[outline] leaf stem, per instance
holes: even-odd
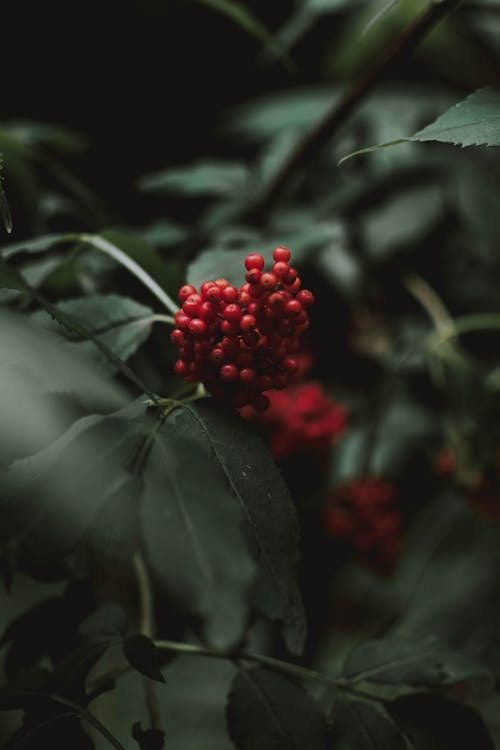
[[[134,558],[134,565],[137,583],[139,597],[140,619],[140,630],[141,634],[149,638],[153,638],[154,632],[154,619],[153,598],[151,582],[147,568],[143,557],[141,553],[137,553]],[[152,729],[163,733],[158,697],[153,681],[147,677],[143,677],[143,681],[144,691]]]
[[[391,69],[412,50],[417,46],[442,18],[459,7],[462,0],[431,0],[428,8],[409,24],[395,40],[382,53],[373,66],[363,72],[347,91],[338,103],[334,103],[324,116],[306,133],[289,156],[279,167],[254,204],[248,209],[247,216],[254,218],[269,210],[280,196],[282,190],[289,182],[291,178],[320,148],[324,146],[346,121],[356,107],[385,75]]]
[[[248,661],[253,662],[295,678],[320,683],[329,687],[354,693],[371,701],[383,702],[382,698],[358,688],[349,680],[341,678],[333,678],[318,672],[296,664],[284,661],[262,654],[258,654],[245,650],[241,650],[236,653],[218,650],[196,645],[166,640],[159,640],[154,642],[158,649],[179,653],[211,657],[215,658]]]

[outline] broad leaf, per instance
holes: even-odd
[[[203,449],[203,425],[198,420],[190,430],[182,430],[177,422],[168,422],[154,435],[143,477],[144,485],[140,510],[145,557],[163,591],[186,611],[202,618],[204,638],[215,647],[223,648],[234,646],[246,628],[250,599],[250,592],[255,576],[254,564],[248,553],[242,526],[242,512],[224,475],[220,471],[216,455]]]
[[[2,541],[17,546],[19,559],[24,569],[36,576],[68,555],[84,540],[104,562],[109,563],[116,553],[129,558],[140,544],[155,577],[165,593],[180,609],[200,622],[205,639],[216,648],[229,648],[239,642],[247,626],[255,571],[243,530],[243,513],[213,453],[208,451],[197,441],[195,433],[184,435],[160,417],[149,420],[144,405],[140,403],[108,417],[93,416],[80,420],[52,445],[31,457],[15,463],[3,479],[0,509]],[[204,425],[196,423],[198,434]]]
[[[68,315],[84,325],[87,331],[108,347],[114,354],[124,361],[134,354],[149,336],[153,320],[153,310],[129,298],[111,294],[109,295],[92,295],[58,302],[58,308],[63,314]],[[91,355],[99,354],[102,362],[109,367],[110,363],[91,341],[81,341],[75,345],[77,350],[84,349]],[[45,313],[36,313],[36,319],[45,324],[51,329],[60,330],[59,326],[50,320]]]
[[[224,486],[241,513],[246,535],[258,562],[259,576],[255,593],[255,604],[266,616],[284,622],[284,637],[289,649],[297,653],[301,652],[305,636],[305,624],[302,604],[297,582],[299,558],[299,533],[294,504],[279,471],[259,436],[239,417],[208,402],[194,402],[174,411],[167,419],[166,426],[175,441],[185,437],[194,442],[218,469],[213,481]],[[195,477],[201,493],[205,492],[198,477]],[[208,488],[207,493],[214,497],[214,491]],[[180,482],[189,480],[180,476]]]
[[[348,654],[344,664],[343,675],[351,680],[391,685],[397,684],[423,688],[437,687],[460,682],[469,678],[488,674],[488,670],[469,657],[453,650],[438,638],[431,636],[426,637],[390,638],[368,641],[358,646]]]
[[[437,120],[411,136],[409,140],[420,141],[439,141],[464,146],[477,145],[500,146],[500,90],[489,88],[484,88],[477,91],[442,114]]]
[[[380,703],[364,701],[338,695],[335,699],[331,716],[331,726],[328,747],[332,750],[414,750],[414,745]]]
[[[170,168],[141,178],[139,185],[141,189],[148,192],[173,193],[190,196],[230,195],[234,192],[242,189],[248,178],[248,172],[245,166],[237,162],[212,161],[200,161],[190,166]]]
[[[500,90],[489,88],[484,88],[478,90],[462,101],[456,104],[441,115],[432,123],[410,136],[358,150],[349,154],[341,159],[339,164],[354,156],[363,154],[411,141],[421,142],[432,141],[444,142],[462,146],[500,146]]]
[[[8,289],[25,293],[25,292],[29,292],[29,287],[19,272],[13,267],[1,260],[0,261],[0,289]]]
[[[302,687],[281,675],[261,668],[247,670],[242,670],[236,676],[231,687],[226,714],[230,736],[237,750],[322,750],[326,750],[326,727],[320,708],[305,691]]]

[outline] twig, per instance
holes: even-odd
[[[433,0],[428,8],[409,25],[380,56],[373,66],[363,72],[341,99],[312,128],[299,142],[288,158],[278,169],[254,204],[249,207],[247,217],[255,218],[268,211],[275,203],[284,187],[295,173],[323,146],[344,123],[356,107],[384,76],[387,72],[416,47],[441,19],[458,8],[462,0]]]
[[[142,555],[139,552],[134,558],[134,564],[138,588],[140,616],[140,632],[145,636],[149,638],[153,638],[154,632],[154,622],[153,599],[150,577]],[[156,690],[153,681],[147,677],[143,677],[143,681],[144,691],[152,729],[163,733],[158,698]]]

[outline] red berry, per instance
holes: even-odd
[[[268,304],[271,309],[275,311],[281,311],[285,305],[286,300],[283,294],[279,292],[271,294],[268,300]]]
[[[262,274],[260,270],[256,268],[251,268],[245,275],[246,282],[252,285],[258,284],[261,278]]]
[[[195,294],[197,290],[194,286],[187,284],[180,288],[179,293],[178,291],[178,296],[180,300],[185,301],[190,295]]]
[[[222,291],[218,286],[214,284],[208,288],[205,294],[207,300],[215,304],[219,303],[222,299]]]
[[[239,305],[235,304],[229,304],[224,308],[223,313],[225,319],[232,323],[239,323],[242,314]]]
[[[216,308],[215,308],[214,304],[208,301],[203,301],[199,307],[199,317],[206,321],[210,321],[215,319],[217,314]]]
[[[223,289],[223,299],[228,303],[235,303],[238,299],[239,293],[237,288],[233,286],[229,285]]]
[[[287,372],[291,374],[295,374],[299,369],[299,362],[295,358],[287,357],[283,360],[283,366]]]
[[[234,323],[227,320],[223,320],[220,324],[220,330],[224,335],[229,336],[233,336],[237,334],[239,330],[239,326],[238,323]]]
[[[172,343],[177,344],[175,345],[181,346],[185,341],[185,336],[183,332],[179,329],[177,328],[172,331],[170,336]]]
[[[188,366],[184,360],[180,359],[178,359],[175,364],[174,369],[176,374],[179,376],[183,377],[188,374]]]
[[[256,381],[256,373],[254,369],[249,368],[245,368],[240,371],[240,379],[244,384],[249,385]]]
[[[189,330],[194,336],[198,338],[202,338],[206,334],[207,330],[207,326],[205,322],[199,318],[193,318],[189,324]]]
[[[239,373],[238,369],[235,365],[231,364],[225,364],[220,369],[220,375],[222,379],[226,382],[232,382],[239,378]]]
[[[287,288],[292,294],[296,294],[300,289],[301,285],[301,279],[297,277],[293,283],[291,284],[287,284]]]
[[[245,291],[240,291],[239,296],[239,303],[242,308],[247,307],[250,303],[252,299],[249,293]]]
[[[240,321],[240,327],[243,332],[247,332],[255,328],[256,324],[256,318],[252,314],[243,315]]]
[[[253,330],[243,333],[243,340],[246,345],[253,348],[256,347],[260,340],[259,332]]]
[[[273,252],[273,259],[277,262],[281,262],[288,263],[291,257],[291,253],[287,248],[282,246],[277,246]]]
[[[196,317],[199,312],[199,307],[202,300],[200,295],[196,294],[191,294],[186,300],[183,304],[182,309],[184,313],[190,317]]]
[[[188,327],[190,321],[190,317],[186,315],[183,311],[180,311],[175,314],[174,319],[177,326],[179,328],[183,331],[186,331]]]
[[[278,262],[273,265],[272,270],[275,275],[279,278],[283,278],[286,277],[290,270],[288,263],[282,262]]]
[[[223,349],[217,347],[212,350],[210,357],[211,361],[215,364],[221,364],[225,359],[225,354]]]
[[[215,286],[214,282],[211,281],[207,281],[202,284],[200,288],[200,293],[203,298],[206,298],[207,293],[209,289]]]
[[[263,273],[260,282],[260,286],[267,291],[274,291],[277,285],[278,281],[277,276],[273,273]]]
[[[261,297],[264,293],[264,288],[259,285],[255,285],[250,287],[250,291],[249,292],[250,296],[254,299],[257,299]]]
[[[300,303],[297,299],[291,299],[286,303],[285,308],[285,314],[289,317],[295,317],[301,314],[303,311],[302,305]]]
[[[248,270],[254,269],[263,270],[265,263],[265,261],[262,255],[258,254],[248,254],[245,259],[245,268]]]
[[[215,280],[215,284],[218,288],[222,290],[229,286],[229,282],[225,279],[224,278],[220,278]]]
[[[297,294],[296,299],[299,301],[303,308],[309,308],[314,302],[314,295],[310,291],[306,289],[301,289]]]
[[[296,269],[290,267],[286,275],[283,279],[284,283],[288,285],[290,285],[294,283],[298,276]]]

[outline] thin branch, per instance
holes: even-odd
[[[382,698],[356,687],[351,680],[340,678],[333,678],[318,672],[293,663],[283,661],[272,657],[243,650],[236,653],[221,651],[197,645],[165,640],[160,640],[154,642],[158,649],[179,653],[211,657],[214,658],[249,661],[290,676],[297,679],[312,681],[361,696],[373,701],[383,702]]]
[[[382,53],[379,58],[368,70],[364,71],[338,103],[334,104],[331,108],[312,128],[297,145],[288,158],[278,169],[254,204],[248,210],[247,217],[255,218],[268,211],[275,203],[284,187],[290,179],[320,148],[324,146],[345,122],[354,110],[383,78],[389,70],[397,66],[404,57],[409,54],[444,17],[458,8],[462,0],[433,0],[428,8],[409,25]]]
[[[140,631],[145,637],[152,638],[154,635],[154,620],[153,597],[150,577],[142,555],[139,552],[134,558],[134,566],[136,575],[139,597],[140,619]],[[158,697],[155,686],[152,680],[147,677],[143,677],[143,683],[146,701],[152,729],[163,733]]]

